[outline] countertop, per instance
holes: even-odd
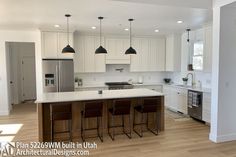
[[[210,88],[206,88],[202,87],[203,88],[196,87],[188,86],[177,84],[164,84],[162,85],[169,86],[170,86],[184,89],[196,91],[208,93],[211,93],[211,89]]]
[[[82,101],[91,100],[111,99],[122,98],[126,98],[145,97],[160,96],[164,96],[164,94],[148,89],[142,88],[138,88],[140,89],[132,89],[112,90],[103,90],[103,94],[98,94],[98,91],[80,91],[70,92],[50,93],[44,93],[38,97],[35,103],[43,103],[62,102]]]

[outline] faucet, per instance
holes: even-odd
[[[191,82],[192,86],[195,86],[194,76],[193,73],[188,73],[186,76],[187,79],[190,74],[191,76],[191,78],[192,80],[191,79],[192,83]]]

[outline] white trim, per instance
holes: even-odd
[[[10,112],[8,111],[0,111],[0,116],[6,116],[10,114]]]
[[[232,141],[236,140],[236,134],[229,134],[217,136],[215,136],[212,134],[211,133],[209,137],[210,139],[211,140],[216,143],[218,143]]]

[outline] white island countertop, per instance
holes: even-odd
[[[103,90],[103,92],[102,94],[98,94],[98,91],[80,91],[70,92],[50,93],[44,93],[39,96],[35,102],[36,103],[45,103],[62,102],[66,102],[83,101],[92,100],[111,99],[128,98],[147,97],[160,96],[164,96],[164,94],[159,92],[154,91],[149,89],[140,88],[138,89],[132,89],[112,90]]]

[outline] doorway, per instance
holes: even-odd
[[[26,101],[31,101],[36,99],[36,82],[35,61],[35,45],[34,43],[26,42],[7,42],[6,45],[6,49],[8,60],[7,58],[8,64],[8,68],[9,86],[10,91],[9,95],[11,104],[19,104]]]

